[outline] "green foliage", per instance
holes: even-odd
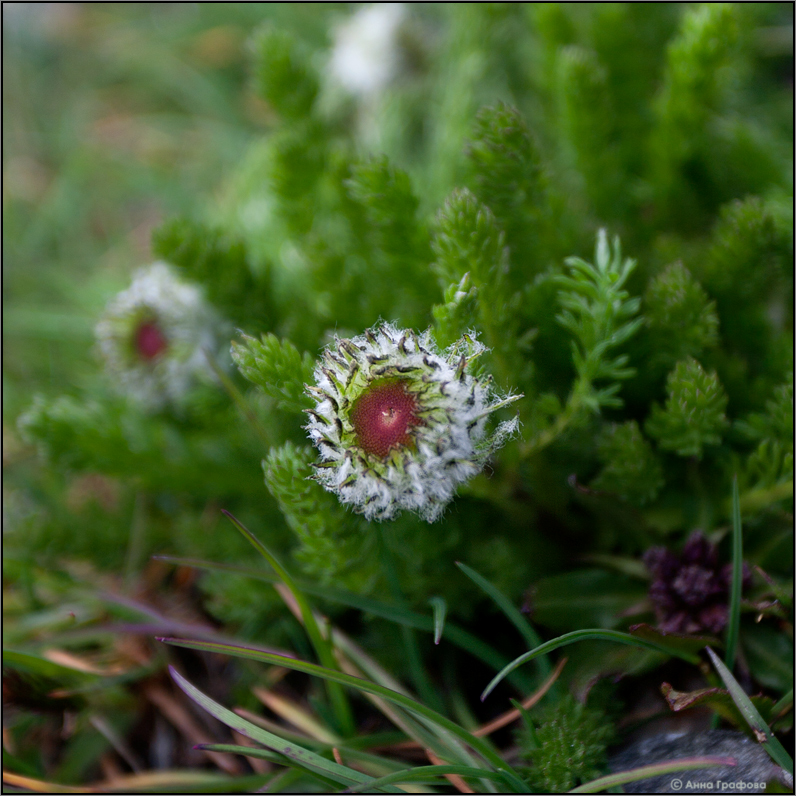
[[[713,232],[711,245],[704,267],[704,277],[707,287],[724,302],[733,300],[737,308],[742,304],[748,305],[768,296],[790,272],[789,250],[792,245],[792,227],[781,223],[772,203],[763,201],[758,197],[752,196],[731,203],[723,207]],[[745,289],[740,296],[735,288],[740,281]]]
[[[411,314],[419,301],[423,300],[434,287],[426,266],[430,257],[427,235],[417,217],[418,201],[407,173],[391,164],[383,155],[363,163],[354,163],[350,169],[351,177],[344,182],[349,198],[359,206],[363,221],[357,230],[357,235],[362,242],[371,271],[376,269],[380,276],[377,284],[362,285],[362,289],[380,309],[391,306],[402,316]],[[407,272],[416,275],[411,279],[406,278]]]
[[[575,45],[559,49],[558,60],[557,91],[561,129],[566,154],[583,181],[586,194],[592,207],[602,218],[616,203],[627,204],[627,199],[623,195],[623,176],[616,156],[615,133],[612,123],[614,116],[606,71],[595,53]]]
[[[243,334],[243,343],[232,341],[232,357],[241,372],[248,380],[257,385],[270,397],[276,399],[280,408],[294,412],[300,412],[312,405],[304,393],[304,385],[311,383],[314,364],[312,359],[308,353],[301,354],[290,341],[280,340],[272,333],[263,334],[260,341]]]
[[[433,306],[432,311],[435,327],[435,337],[441,346],[446,347],[457,340],[461,329],[470,329],[475,327],[478,321],[478,292],[472,283],[469,271],[462,276],[461,280],[448,286],[444,293],[444,303]]]
[[[416,216],[418,204],[407,173],[393,166],[382,156],[366,163],[356,164],[351,168],[351,176],[346,185],[350,197],[361,206],[376,239],[373,245],[389,257],[401,257],[410,261],[412,267],[417,264],[411,262],[413,255],[417,258],[420,236]]]
[[[592,488],[617,494],[623,499],[640,506],[654,500],[664,483],[662,467],[650,444],[643,436],[635,420],[619,424],[612,424],[604,429],[598,440],[598,454],[603,466],[599,474],[591,483]]]
[[[540,248],[544,251],[544,239],[548,196],[539,153],[526,123],[518,111],[504,103],[499,103],[494,107],[483,108],[476,117],[471,139],[467,143],[465,151],[471,169],[475,195],[494,213],[500,227],[505,231],[515,265],[521,273],[530,274],[540,270]]]
[[[480,203],[473,194],[465,189],[453,193],[437,216],[432,242],[432,249],[436,258],[433,267],[442,287],[459,282],[467,272],[480,284],[485,284],[491,280],[501,284],[506,268],[506,257],[504,237],[491,210]]]
[[[724,206],[715,225],[703,266],[703,284],[716,301],[725,353],[717,363],[730,395],[742,409],[750,409],[749,402],[765,401],[774,387],[792,367],[793,357],[792,337],[793,311],[792,224],[782,222],[774,202],[765,202],[756,196]]]
[[[574,700],[570,695],[566,695],[555,705],[545,710],[538,719],[532,719],[536,725],[533,735],[526,730],[519,735],[520,757],[532,764],[522,772],[531,788],[540,792],[563,793],[584,782],[597,777],[603,772],[606,760],[606,748],[613,739],[614,729],[606,720],[603,711],[591,708]]]
[[[54,401],[49,401],[38,395],[29,409],[18,421],[21,433],[29,440],[40,440],[45,446],[49,459],[62,467],[82,469],[95,465],[101,470],[114,472],[118,451],[126,442],[119,423],[110,423],[107,411],[99,404],[86,404],[62,395]]]
[[[735,424],[736,428],[749,439],[755,442],[757,446],[747,459],[745,475],[746,486],[753,486],[758,489],[769,489],[778,485],[785,485],[792,483],[793,475],[794,429],[793,420],[793,382],[791,377],[788,382],[776,388],[772,399],[766,402],[765,412],[753,413]]]
[[[104,401],[83,402],[66,395],[51,400],[38,395],[30,409],[19,418],[19,427],[24,439],[36,444],[44,459],[52,466],[65,471],[96,472],[130,479],[138,486],[158,490],[167,482],[175,489],[187,490],[205,501],[210,495],[247,494],[257,480],[252,478],[251,467],[256,464],[250,440],[240,429],[221,438],[220,430],[228,426],[235,413],[219,404],[217,395],[210,393],[203,407],[199,401],[203,396],[199,392],[182,416],[151,416],[128,404],[106,396]]]
[[[645,428],[648,434],[656,439],[662,449],[676,452],[680,456],[702,457],[704,446],[718,445],[728,424],[725,414],[728,398],[715,372],[706,372],[697,360],[689,358],[678,363],[667,378],[667,399],[664,409],[655,403]]]
[[[772,398],[765,404],[765,412],[751,414],[744,422],[739,421],[738,425],[751,439],[760,440],[770,440],[781,444],[792,453],[794,440],[793,391],[793,378],[791,374],[787,382],[777,387]]]
[[[573,393],[582,407],[597,413],[602,406],[617,407],[623,404],[616,394],[620,388],[619,381],[629,378],[635,371],[627,366],[629,357],[624,353],[614,357],[611,350],[623,344],[635,334],[642,322],[642,318],[632,318],[638,311],[640,300],[632,297],[623,287],[635,267],[635,261],[622,258],[619,239],[615,238],[612,252],[605,230],[600,230],[595,249],[594,265],[576,257],[566,259],[571,274],[559,278],[560,285],[559,302],[565,308],[555,317],[574,337],[572,344],[572,358],[578,377]],[[597,389],[595,382],[605,380],[611,383]]]
[[[305,234],[310,230],[313,216],[320,200],[314,193],[327,165],[328,152],[323,128],[311,119],[286,127],[281,127],[270,142],[270,160],[266,178],[270,187],[279,199],[277,212],[287,226],[296,234]]]
[[[373,546],[373,533],[363,521],[346,511],[334,498],[311,480],[311,464],[316,458],[310,447],[298,447],[289,442],[278,448],[273,448],[263,462],[266,486],[276,500],[290,528],[296,535],[299,545],[294,554],[307,573],[326,583],[334,582],[357,591],[367,592],[372,588],[375,578],[374,560],[369,555]]]
[[[505,237],[490,209],[484,205],[467,189],[454,191],[436,217],[431,247],[436,259],[432,265],[440,284],[446,291],[445,298],[447,304],[455,303],[449,311],[438,310],[440,345],[449,345],[462,333],[448,338],[445,331],[446,316],[451,312],[464,312],[456,308],[466,301],[468,307],[478,304],[477,327],[485,332],[487,345],[502,349],[501,341],[507,316],[506,295],[506,277],[508,265]],[[466,293],[457,300],[458,292]],[[468,284],[473,286],[462,291]]]
[[[152,243],[153,252],[162,259],[180,267],[188,278],[203,285],[209,300],[223,313],[224,317],[236,323],[266,325],[274,321],[267,273],[261,273],[255,278],[250,266],[246,245],[243,240],[224,231],[186,218],[178,218],[166,222],[153,232]]]
[[[710,300],[702,287],[691,275],[687,268],[678,262],[669,266],[650,282],[645,293],[643,307],[649,331],[649,344],[652,364],[658,364],[668,370],[674,363],[687,357],[696,357],[717,344],[719,326],[715,302]]]
[[[729,77],[728,70],[738,33],[737,10],[730,3],[703,3],[687,11],[683,16],[679,33],[668,46],[666,70],[656,108],[657,126],[652,142],[653,167],[661,202],[666,212],[687,223],[688,213],[698,216],[706,199],[713,199],[718,188],[707,149],[719,143],[711,123],[722,108]],[[706,181],[707,190],[696,181]]]
[[[301,120],[312,110],[318,91],[318,80],[310,66],[306,54],[302,52],[299,43],[294,36],[287,32],[268,25],[258,32],[253,39],[253,49],[257,62],[255,78],[257,91],[284,119],[292,121]]]

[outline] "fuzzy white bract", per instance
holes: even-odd
[[[205,352],[215,352],[218,320],[212,309],[205,301],[198,287],[179,280],[169,265],[157,262],[136,272],[131,286],[114,297],[109,303],[95,329],[99,351],[118,390],[148,409],[156,410],[168,403],[175,403],[188,393],[197,378],[205,380],[215,378]]]
[[[360,8],[350,19],[337,27],[334,34],[335,40],[330,63],[331,74],[350,93],[363,98],[378,95],[394,78],[401,68],[401,52],[398,39],[398,33],[405,16],[405,7],[403,3],[379,3]]]
[[[497,396],[489,378],[479,378],[468,372],[474,359],[487,349],[469,334],[441,353],[428,330],[418,337],[412,330],[400,330],[385,322],[352,339],[336,339],[325,351],[315,370],[316,385],[306,388],[316,402],[306,429],[321,454],[314,479],[370,520],[389,520],[404,510],[414,511],[429,522],[438,519],[460,485],[480,472],[488,456],[505,442],[518,428],[517,418],[499,424],[493,434],[487,434],[486,423],[490,413],[523,397],[519,395]]]

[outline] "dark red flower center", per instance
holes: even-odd
[[[384,459],[394,447],[412,445],[411,428],[424,422],[417,416],[418,403],[415,395],[407,391],[405,384],[399,380],[371,387],[354,402],[350,415],[351,422],[355,431],[358,445],[367,452]]]
[[[135,347],[138,354],[144,359],[151,360],[157,357],[167,348],[168,344],[167,339],[155,321],[145,321],[140,324],[136,330],[135,337]]]

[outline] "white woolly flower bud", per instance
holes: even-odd
[[[363,98],[377,96],[398,74],[401,64],[401,53],[398,38],[398,32],[406,14],[405,4],[401,3],[378,3],[362,7],[348,20],[335,29],[335,42],[331,57],[330,67],[332,75],[350,93]]]
[[[493,434],[486,435],[487,415],[523,396],[496,396],[490,377],[478,378],[467,372],[471,362],[487,349],[468,334],[441,354],[428,330],[421,335],[383,323],[352,339],[336,339],[325,351],[314,373],[316,384],[306,388],[316,402],[306,429],[321,454],[314,479],[368,519],[389,520],[405,509],[415,512],[430,523],[438,519],[459,485],[480,472],[489,454],[501,446],[518,428],[518,418],[501,423]]]
[[[168,403],[176,402],[188,392],[196,378],[214,378],[205,353],[214,351],[216,345],[215,334],[219,321],[197,286],[181,282],[166,263],[157,262],[136,272],[131,286],[114,297],[109,303],[95,329],[100,354],[119,391],[150,409],[157,409]]]

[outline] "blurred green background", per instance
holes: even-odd
[[[245,44],[254,27],[268,17],[319,42],[328,34],[328,18],[336,9],[278,4],[150,4],[4,3],[3,94],[4,329],[4,423],[11,423],[37,390],[53,395],[72,389],[97,370],[92,354],[94,323],[109,297],[127,285],[131,270],[151,260],[150,234],[164,219],[179,214],[201,214],[213,200],[254,139],[269,122],[269,111],[248,87],[249,64]]]
[[[39,643],[64,629],[67,607],[81,628],[121,615],[80,589],[88,583],[118,592],[126,590],[199,623],[210,615],[244,638],[278,639],[307,654],[304,637],[277,602],[269,586],[214,573],[196,586],[195,575],[147,563],[148,546],[219,561],[246,560],[250,550],[196,489],[187,499],[96,473],[50,467],[21,438],[15,422],[34,397],[105,395],[104,376],[94,351],[94,324],[109,298],[128,285],[131,271],[153,259],[151,233],[177,215],[224,224],[245,235],[257,261],[276,260],[283,237],[247,224],[247,214],[268,192],[261,186],[282,120],[255,89],[251,36],[264,21],[294,35],[318,72],[325,71],[335,28],[361,4],[123,3],[4,4],[3,8],[3,387],[4,535],[11,543],[5,569],[9,644]],[[681,161],[657,141],[677,178],[670,186],[644,159],[664,71],[666,52],[691,4],[413,4],[414,44],[409,78],[359,118],[343,101],[321,111],[334,136],[351,138],[356,157],[383,152],[411,177],[424,235],[449,191],[473,178],[463,152],[479,108],[504,100],[518,106],[544,154],[550,217],[564,220],[539,259],[527,258],[527,283],[570,254],[589,256],[598,225],[621,235],[625,253],[641,261],[631,289],[637,296],[671,262],[683,258],[699,279],[712,278],[720,288],[722,261],[710,262],[716,219],[731,200],[760,192],[777,223],[776,256],[783,250],[792,192],[793,95],[791,3],[766,3],[735,7],[743,22],[738,57],[701,138]],[[740,463],[721,447],[699,472],[695,463],[670,456],[667,501],[641,512],[627,503],[578,490],[566,481],[573,460],[588,473],[596,473],[595,425],[517,471],[531,486],[505,522],[494,481],[479,480],[455,512],[436,555],[449,557],[463,538],[475,541],[469,551],[516,586],[551,570],[535,599],[548,607],[546,628],[564,631],[590,622],[617,624],[619,612],[645,596],[644,567],[628,558],[632,582],[611,569],[583,571],[575,555],[580,546],[635,555],[665,535],[684,537],[702,510],[717,524],[727,517],[729,470]],[[792,358],[792,313],[776,304],[793,286],[783,275],[762,274],[758,309],[771,315],[759,338],[770,345],[758,361],[743,311],[747,293],[731,283],[719,309],[730,356],[714,352],[731,401],[731,420],[762,409]],[[553,320],[557,283],[552,278],[520,309],[539,321],[533,355],[541,386],[565,398],[572,375],[568,338]],[[262,482],[260,445],[228,406],[234,444],[246,453],[239,490],[254,531],[265,528],[278,548],[288,549],[294,540]],[[589,130],[555,87],[589,72],[584,50],[608,65],[597,87],[612,95],[622,114],[622,141],[587,158],[569,143],[617,141],[610,114],[592,116]],[[791,523],[781,490],[761,503],[748,547],[787,582]],[[792,648],[786,633],[762,626],[756,636],[755,676],[767,686],[783,692]],[[445,578],[466,617],[481,596],[466,579],[453,581],[429,555],[428,570],[415,570],[418,600]],[[627,416],[642,422],[652,400],[662,400],[665,367],[626,385]],[[70,750],[56,768],[29,761],[31,774],[79,782],[100,754]],[[322,330],[337,321],[319,313],[303,330],[300,311],[281,331],[315,355]],[[394,627],[347,617],[378,654],[391,657]],[[538,243],[517,223],[508,235],[528,252]],[[636,367],[647,363],[652,336],[632,351]],[[141,719],[139,708],[126,703],[124,732]],[[673,107],[669,116],[702,129],[686,109]],[[235,674],[241,703],[255,675]],[[406,540],[418,531],[414,519],[395,524]],[[146,544],[134,542],[144,516],[152,528]],[[373,305],[393,299],[390,288],[378,285]],[[505,538],[485,538],[485,525],[500,527]],[[434,537],[422,526],[424,551],[432,550]],[[727,161],[711,150],[716,141],[726,143]],[[428,324],[436,293],[420,311]],[[580,653],[579,671],[589,673],[588,653]],[[523,545],[529,560],[519,560],[511,545]],[[502,623],[489,625],[503,644]],[[284,436],[302,434],[285,422]],[[510,207],[517,197],[495,195]],[[636,110],[632,97],[650,98]],[[336,267],[333,246],[325,266]],[[406,544],[407,568],[416,566]],[[202,672],[211,681],[219,667]]]

